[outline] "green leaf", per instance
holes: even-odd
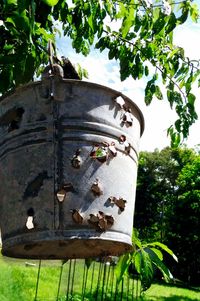
[[[17,0],[7,0],[7,4],[10,5],[12,4],[17,5]]]
[[[177,20],[175,14],[172,12],[169,19],[167,24],[165,30],[166,35],[173,31],[175,29]]]
[[[146,86],[145,91],[145,101],[146,105],[150,105],[151,101],[152,103],[153,95],[150,88],[148,87],[150,86]]]
[[[186,21],[188,17],[189,9],[185,7],[184,7],[182,11],[182,15],[178,18],[177,19],[177,24],[182,24]]]
[[[20,13],[16,12],[14,12],[13,16],[6,19],[6,22],[8,22],[12,24],[13,24],[13,25],[17,30],[19,33],[19,30],[25,31],[29,32],[30,28],[30,19],[26,16],[26,12],[24,11]]]
[[[26,59],[24,71],[20,81],[21,83],[25,83],[33,79],[34,72],[35,68],[35,59],[36,61],[35,57],[36,55],[33,51],[32,53],[28,53]]]
[[[191,19],[195,22],[197,22],[200,14],[199,11],[197,3],[191,3],[190,9],[190,13]]]
[[[109,60],[113,60],[112,59],[117,57],[118,56],[118,52],[116,48],[114,47],[112,47],[109,51],[108,55],[109,59]]]
[[[17,0],[18,7],[20,14],[22,12],[29,7],[30,3],[30,1],[28,0]],[[33,6],[33,3],[32,4]]]
[[[49,6],[54,6],[60,1],[58,0],[42,0],[43,2]]]
[[[132,236],[132,240],[133,244],[139,248],[142,248],[142,244],[139,238],[138,237],[138,232],[134,227],[133,229]]]
[[[176,148],[177,147],[176,140],[176,133],[174,132],[170,132],[171,144],[170,143],[171,147],[172,148]]]
[[[135,256],[135,260],[134,263],[137,271],[140,275],[141,281],[142,291],[144,291],[148,289],[151,285],[153,280],[154,271],[153,270],[152,261],[148,253],[141,249],[142,250],[139,250]],[[141,258],[138,258],[139,257]]]
[[[159,86],[156,85],[155,88],[155,96],[160,100],[164,99],[163,98],[162,92],[161,91],[159,87]]]
[[[148,246],[158,247],[166,252],[174,258],[174,261],[175,259],[178,263],[178,259],[177,258],[171,249],[170,249],[164,244],[160,242],[151,242],[153,243],[148,243],[147,246],[150,247]]]
[[[142,267],[141,262],[142,264],[142,260],[141,253],[140,252],[136,252],[136,253],[134,257],[134,265],[136,270],[138,274],[141,274]]]
[[[149,70],[148,66],[145,66],[144,73],[145,71],[145,76],[148,76],[149,74]]]
[[[4,21],[10,23],[14,26],[15,26],[15,22],[13,18],[9,17]]]
[[[188,97],[188,101],[190,105],[194,106],[194,103],[196,98],[194,94],[190,93],[189,93],[187,97]]]
[[[127,12],[126,15],[123,21],[121,29],[123,39],[124,38],[125,38],[129,32],[131,27],[133,24],[134,8],[132,7],[130,7],[127,15]]]
[[[155,252],[151,249],[147,248],[145,248],[145,252],[147,252],[150,258],[157,268],[161,271],[163,275],[166,280],[169,280],[171,276],[171,274],[169,270],[159,258]]]
[[[175,121],[175,127],[178,132],[182,131],[181,130],[181,120],[179,119]]]
[[[90,27],[92,30],[93,32],[94,30],[94,26],[93,15],[91,14],[88,18],[88,23]]]
[[[166,23],[165,18],[165,13],[164,15],[161,11],[160,14],[158,18],[155,22],[153,26],[153,32],[154,34],[158,34],[164,27]]]
[[[157,74],[154,74],[153,78],[147,82],[147,84],[145,90],[145,101],[146,105],[149,105],[151,102],[153,98],[153,96],[156,91],[156,87],[155,82],[157,78]],[[158,92],[159,97],[161,97],[161,96]],[[158,89],[157,90],[159,93]]]
[[[150,248],[158,257],[162,262],[163,259],[163,255],[161,251],[159,249],[155,248]]]
[[[131,257],[129,253],[125,253],[127,254],[120,256],[120,257],[115,268],[116,278],[117,276],[117,282],[120,283],[120,282],[123,278],[131,262]]]

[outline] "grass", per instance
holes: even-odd
[[[153,284],[150,288],[145,294],[142,299],[142,300],[147,301],[199,301],[200,299],[200,288],[198,289],[192,289],[177,287],[173,285],[174,286],[164,285]]]
[[[34,262],[35,266],[27,266],[24,261],[16,261],[16,264],[14,261],[0,260],[0,301],[33,301],[35,296],[36,287],[38,270],[38,262]],[[59,271],[58,266],[53,266],[51,267],[44,267],[41,271],[41,275],[39,283],[39,289],[40,297],[44,300],[49,300],[50,298],[55,301],[56,292],[56,284],[58,280],[59,275]]]
[[[129,281],[126,279],[121,283],[117,294],[115,285],[116,283],[113,272],[113,267],[102,265],[98,263],[92,263],[88,270],[84,264],[83,260],[78,260],[75,265],[70,261],[63,265],[62,276],[60,284],[60,290],[58,295],[59,282],[61,270],[61,261],[49,261],[51,262],[42,261],[38,286],[37,291],[37,301],[62,301],[66,300],[66,294],[68,294],[68,300],[73,301],[84,300],[80,297],[82,293],[85,296],[84,301],[94,301],[98,295],[98,300],[102,300],[102,296],[105,301],[113,300],[116,293],[116,300],[121,300],[122,293],[121,292],[122,286],[124,291],[122,300],[131,301],[135,300],[154,301],[200,301],[200,290],[193,290],[171,286],[163,285],[153,284],[149,290],[140,298],[132,297],[138,295],[139,289],[138,282]],[[13,260],[0,256],[0,301],[35,301],[39,261],[33,261],[26,264],[26,260]],[[70,298],[70,292],[73,292],[73,298]],[[74,283],[72,280],[74,277]]]

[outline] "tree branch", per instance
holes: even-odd
[[[123,43],[127,43],[132,46],[133,46],[139,50],[142,54],[143,55],[146,57],[144,53],[141,48],[140,48],[134,43],[126,39],[121,37],[120,35],[116,35],[115,33],[110,33],[105,30],[104,31],[107,35],[111,35],[117,38],[119,38],[119,40],[125,42]],[[167,74],[166,75],[166,76],[170,82],[172,82],[176,87],[179,91],[180,93],[183,97],[185,101],[186,102],[187,102],[187,98],[185,94],[180,87],[177,82],[173,81],[175,80]],[[149,60],[153,66],[157,68],[163,75],[164,73],[164,72],[160,66],[156,65],[156,66]]]

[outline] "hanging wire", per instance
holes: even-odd
[[[139,294],[139,281],[137,276],[136,283],[136,299]]]
[[[86,266],[84,262],[84,268],[83,275],[82,288],[82,297],[84,294],[84,290],[85,278],[86,270]],[[83,301],[83,296],[82,299]]]
[[[82,275],[82,286],[78,290],[79,294],[81,294],[81,301],[85,301],[86,293],[90,295],[92,300],[99,301],[108,301],[106,300],[115,301],[127,301],[131,300],[133,301],[137,300],[141,294],[141,289],[140,280],[138,276],[134,276],[130,278],[128,275],[124,280],[123,278],[119,284],[114,273],[115,266],[111,263],[107,263],[102,259],[98,263],[94,261],[89,265],[84,262],[84,266],[81,267]],[[77,279],[75,277],[80,277],[79,273],[76,273],[76,269],[80,266],[81,261],[78,261],[78,267],[77,264],[77,259],[67,261],[67,267],[66,272],[67,273],[66,290],[65,296],[61,297],[66,301],[73,300],[74,296],[76,292],[76,287],[74,284]],[[45,301],[50,300],[60,301],[61,295],[61,288],[64,271],[64,265],[66,261],[62,261],[62,262],[59,268],[60,269],[58,277],[57,292],[56,297],[49,299],[45,299]],[[37,276],[34,301],[39,301],[38,295],[41,272],[42,260],[39,261]],[[92,279],[90,284],[89,279]]]
[[[95,261],[93,261],[92,271],[92,275],[91,280],[92,278],[91,283],[90,290],[90,294],[92,294],[92,290],[94,281],[93,282],[94,277],[95,267]]]
[[[134,300],[134,277],[132,280],[132,295],[131,293],[132,297],[132,301]],[[137,299],[137,294],[136,297]]]
[[[103,262],[100,262],[99,267],[98,277],[97,282],[96,292],[95,297],[96,295],[96,301],[98,297],[98,294],[100,286],[101,277],[103,264],[101,263]]]
[[[66,300],[67,301],[68,301],[69,295],[70,280],[71,270],[71,268],[72,262],[70,258],[69,263],[68,278],[67,285]]]
[[[39,260],[39,264],[38,268],[37,279],[36,283],[35,296],[34,301],[37,301],[37,297],[39,284],[40,275],[41,265],[41,260]]]
[[[110,275],[111,265],[109,262],[108,268],[108,272],[106,284],[105,289],[105,297],[107,295],[109,282],[110,278]]]
[[[76,261],[76,259],[74,259],[73,262],[73,267],[72,276],[71,291],[71,297],[73,294],[74,283],[75,275]]]
[[[104,262],[103,273],[102,288],[101,297],[101,301],[105,300],[103,299],[104,295],[104,290],[106,279],[106,269],[107,267],[106,262]]]
[[[112,264],[112,268],[111,279],[111,301],[112,299],[113,294],[114,282],[114,267]]]
[[[127,275],[126,280],[126,285],[127,289],[125,290],[127,290],[126,299],[128,301],[129,297],[129,278]]]
[[[63,267],[65,263],[66,262],[62,261],[60,269],[60,273],[59,277],[58,288],[57,294],[56,301],[60,300],[59,299],[60,290],[62,277],[63,271]]]
[[[114,301],[118,300],[117,299],[118,289],[118,283],[116,279],[115,284],[116,282],[115,288]]]
[[[84,301],[86,288],[87,285],[88,273],[89,268],[86,264],[85,262],[84,267],[84,273],[83,278],[82,293],[82,300]]]

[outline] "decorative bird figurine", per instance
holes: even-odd
[[[69,59],[63,56],[60,58],[62,59],[61,64],[62,69],[63,67],[64,74],[64,78],[69,79],[74,79],[81,80],[81,79],[77,72],[72,64]]]
[[[48,44],[48,48],[47,52],[49,56],[49,65],[45,67],[42,77],[43,78],[47,78],[51,75],[56,75],[62,77],[60,78],[68,79],[72,79],[81,80],[81,79],[73,65],[69,59],[63,56],[62,56],[60,60],[56,55],[56,50],[55,46],[51,40],[49,40]]]

